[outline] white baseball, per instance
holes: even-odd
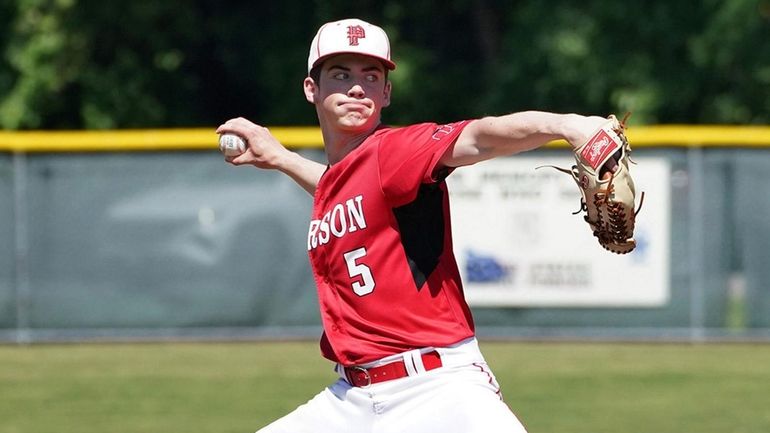
[[[246,148],[246,143],[243,138],[237,135],[233,134],[224,134],[220,136],[219,143],[220,151],[226,156],[236,156],[240,155],[245,152]]]

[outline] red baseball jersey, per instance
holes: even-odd
[[[341,161],[329,167],[317,184],[307,246],[318,293],[324,331],[320,347],[326,358],[344,365],[362,364],[405,351],[428,346],[447,346],[474,335],[474,327],[470,310],[464,298],[461,280],[452,248],[448,195],[444,179],[451,170],[437,166],[441,157],[469,121],[443,125],[428,123],[401,128],[380,128]]]

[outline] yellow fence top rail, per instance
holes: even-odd
[[[643,147],[770,147],[770,126],[734,126],[712,125],[656,125],[648,126],[629,127],[625,132],[632,148]],[[565,141],[557,141],[550,145],[566,145]]]
[[[213,128],[193,128],[185,129],[110,130],[106,131],[0,131],[0,152],[69,152],[214,150],[218,150],[218,138]],[[731,126],[709,125],[701,126],[679,125],[654,125],[628,128],[627,135],[633,147],[770,147],[770,126]],[[322,148],[323,144],[320,129],[316,127],[273,127],[269,129],[285,146],[293,148]],[[555,141],[548,146],[566,146],[564,141]]]
[[[85,152],[108,151],[155,151],[178,150],[218,150],[218,137],[214,129],[193,128],[187,129],[108,130],[102,131],[22,131],[16,132],[0,131],[0,151],[23,152]],[[269,129],[285,146],[296,148],[322,148],[322,141],[320,129],[316,127],[274,127]]]

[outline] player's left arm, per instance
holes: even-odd
[[[595,116],[588,117],[575,114],[561,114],[537,111],[526,111],[500,116],[486,117],[471,121],[462,131],[455,142],[441,158],[440,164],[449,167],[458,167],[472,164],[489,159],[535,149],[553,140],[564,139],[574,146],[584,142],[607,119]]]

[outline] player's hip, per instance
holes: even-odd
[[[382,358],[376,361],[356,366],[345,366],[338,364],[335,369],[342,379],[354,387],[361,387],[366,388],[377,385],[386,384],[392,385],[396,382],[403,382],[403,379],[456,370],[462,368],[478,366],[486,366],[486,362],[479,348],[478,343],[475,337],[470,337],[450,346],[442,347],[428,347],[412,350]]]

